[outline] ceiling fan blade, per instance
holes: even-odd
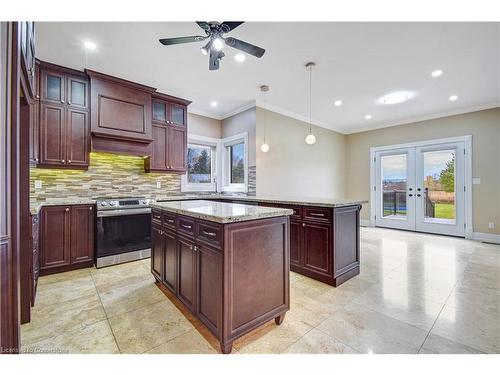
[[[227,33],[240,25],[244,23],[244,21],[224,21],[220,26],[225,33]]]
[[[206,31],[209,31],[210,30],[210,26],[209,26],[208,22],[202,21],[196,21],[197,25]]]
[[[229,37],[225,39],[225,41],[226,45],[243,51],[249,54],[259,58],[263,56],[265,52],[265,49],[259,47],[238,39],[230,37]]]
[[[211,48],[210,50],[209,61],[209,70],[218,70],[219,68],[219,59],[218,52]]]
[[[188,36],[184,37],[168,38],[161,39],[158,41],[164,45],[170,45],[181,44],[185,43],[198,42],[203,40],[207,38],[203,36]]]

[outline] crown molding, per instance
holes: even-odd
[[[344,128],[340,130],[342,133],[347,135],[391,127],[401,125],[405,125],[425,121],[442,118],[458,115],[475,112],[483,110],[491,109],[500,107],[500,102],[493,102],[491,103],[466,107],[463,108],[436,113],[426,115],[416,116],[413,117],[381,124],[375,124],[371,126],[365,126],[357,128],[351,130]]]
[[[257,101],[253,100],[229,112],[228,112],[221,116],[222,120],[226,119],[230,117],[238,114],[252,108],[256,107],[256,102]]]
[[[188,113],[194,114],[210,118],[212,119],[219,120],[219,121],[223,119],[221,116],[202,110],[192,106],[192,105],[188,107]]]

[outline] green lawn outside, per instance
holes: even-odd
[[[455,209],[454,204],[442,203],[435,203],[435,218],[455,219]]]

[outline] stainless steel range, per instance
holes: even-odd
[[[151,253],[151,208],[148,206],[151,200],[143,197],[97,197],[96,228],[97,233],[96,246],[96,267],[98,268],[131,261],[144,258],[149,258]]]

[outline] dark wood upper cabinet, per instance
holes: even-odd
[[[68,166],[75,167],[87,167],[89,164],[89,145],[90,141],[89,136],[90,135],[88,127],[89,122],[88,119],[88,111],[68,107],[66,111],[66,158]]]
[[[128,81],[90,70],[85,70],[91,79],[91,100],[91,128],[92,136],[101,137],[133,142],[148,143],[152,142],[152,127],[151,123],[152,111],[152,95],[156,89],[150,87]]]
[[[40,62],[36,65],[40,75],[40,92],[39,99],[36,104],[39,119],[38,124],[33,125],[32,133],[31,158],[39,166],[44,167],[78,169],[87,169],[89,162],[90,141],[89,118],[89,83],[84,73],[44,62]],[[37,137],[39,141],[36,148]]]
[[[66,130],[65,109],[63,105],[41,102],[40,107],[40,164],[47,166],[57,166],[64,165],[66,156],[65,157],[66,152],[65,148],[66,142]]]
[[[94,205],[74,205],[70,206],[49,206],[43,207],[41,211],[40,234],[40,274],[43,275],[92,265],[94,261],[94,213],[95,209]]]
[[[172,125],[181,126],[186,126],[187,124],[187,106],[185,105],[181,105],[173,103],[169,103],[169,117]]]
[[[90,205],[82,205],[80,206],[75,206],[71,207],[70,237],[71,241],[70,250],[71,264],[86,262],[92,262],[94,258],[94,211],[94,207]]]
[[[36,86],[35,65],[35,22],[25,21],[19,22],[20,30],[20,41],[21,63],[20,65],[22,72],[26,78],[28,92],[26,94],[33,98],[35,97]]]
[[[152,107],[153,111],[152,114],[152,118],[153,122],[163,123],[166,124],[167,122],[167,106],[166,102],[157,99],[153,99],[152,103]]]
[[[181,172],[186,171],[187,135],[186,129],[172,126],[173,127],[169,127],[168,136],[167,142],[168,142],[167,150],[168,152],[168,169],[172,171]]]

